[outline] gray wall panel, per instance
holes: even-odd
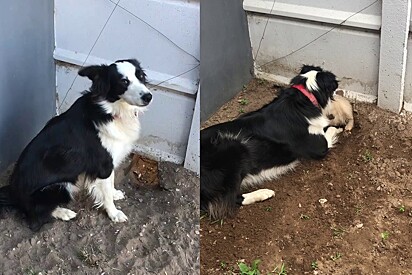
[[[201,2],[201,16],[200,49],[201,64],[200,71],[201,95],[200,100],[201,108],[201,121],[205,120],[223,104],[233,97],[251,78],[253,65],[246,13],[243,9],[242,1],[238,0],[206,0]]]
[[[0,171],[4,170],[10,164],[15,161],[23,148],[55,113],[55,67],[53,59],[54,39],[54,23],[53,1],[14,0],[4,2],[0,11],[0,36],[3,40],[0,44],[0,165]]]

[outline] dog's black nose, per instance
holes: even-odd
[[[147,93],[142,96],[142,100],[146,103],[149,103],[152,99],[152,95],[151,93]]]

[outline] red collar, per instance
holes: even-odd
[[[298,85],[292,85],[292,88],[296,88],[297,89],[303,94],[317,107],[319,107],[319,104],[315,96],[304,87],[304,85],[300,84],[296,84]]]

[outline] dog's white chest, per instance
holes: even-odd
[[[137,116],[133,113],[126,115],[117,117],[112,121],[106,124],[97,127],[99,132],[99,137],[103,146],[111,155],[113,159],[113,164],[115,168],[117,167],[132,150],[135,143],[139,137],[140,129],[140,125]]]
[[[308,131],[311,134],[319,135],[323,135],[324,133],[324,128],[328,126],[329,124],[328,120],[327,118],[323,116],[319,116],[319,117],[308,119],[309,124]]]

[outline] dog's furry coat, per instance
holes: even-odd
[[[54,218],[69,220],[77,216],[74,211],[61,207],[70,201],[79,179],[84,179],[89,192],[95,200],[96,206],[103,206],[110,218],[115,222],[123,222],[127,220],[126,215],[115,207],[114,200],[123,198],[123,193],[114,188],[114,170],[132,149],[134,142],[138,139],[140,128],[138,118],[139,112],[152,100],[152,95],[146,87],[146,76],[137,61],[133,59],[117,61],[111,65],[91,66],[80,69],[79,75],[88,77],[92,82],[92,87],[86,92],[64,113],[51,119],[35,138],[24,149],[16,164],[8,185],[0,189],[0,205],[14,206],[26,213],[30,228],[37,230],[45,223]]]
[[[333,102],[333,94],[338,85],[335,75],[318,67],[310,66],[303,66],[300,74],[291,80],[291,87],[282,90],[278,96],[270,103],[258,110],[244,115],[235,120],[215,125],[201,131],[201,209],[209,213],[212,218],[220,218],[233,214],[239,205],[244,205],[269,198],[275,193],[271,190],[263,189],[243,195],[240,189],[267,180],[273,179],[294,168],[300,158],[319,159],[325,157],[329,150],[337,142],[337,134],[343,130],[333,127],[327,128],[330,122],[323,112]],[[307,95],[300,91],[299,85],[305,87]]]

